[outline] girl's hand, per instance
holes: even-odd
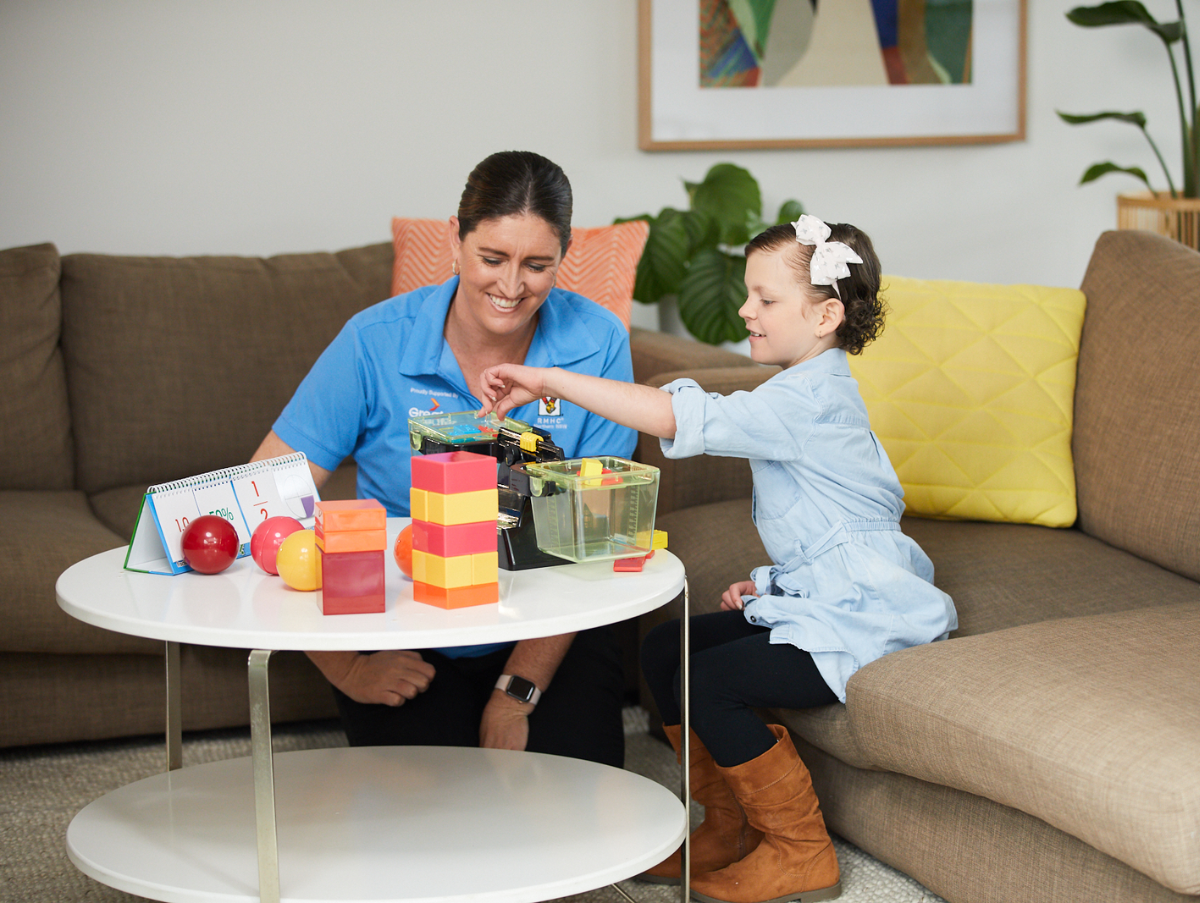
[[[744,610],[742,595],[756,595],[756,586],[754,582],[747,580],[732,584],[722,595],[721,610]]]
[[[494,411],[500,417],[504,417],[512,409],[529,403],[545,395],[545,380],[547,371],[542,368],[534,368],[513,364],[501,364],[487,369],[481,374],[480,381],[482,404],[480,414],[485,415]]]

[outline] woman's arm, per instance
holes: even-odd
[[[272,429],[249,460],[253,462],[263,459],[277,457],[293,453],[295,450],[282,440]],[[314,464],[310,459],[308,463],[316,488],[320,489],[331,475],[331,471]]]
[[[503,364],[486,369],[481,377],[482,413],[494,411],[501,417],[514,408],[545,396],[558,397],[579,405],[609,420],[661,438],[674,439],[676,426],[670,394],[655,388],[635,383],[626,383],[571,372],[560,368],[544,369],[511,364]]]

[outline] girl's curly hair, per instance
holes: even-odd
[[[756,236],[746,247],[747,256],[756,251],[771,251],[783,248],[790,251],[787,257],[805,291],[818,298],[842,300],[846,318],[837,331],[840,347],[850,354],[860,354],[865,346],[878,337],[883,331],[886,308],[879,295],[881,283],[881,266],[869,237],[854,225],[830,222],[831,233],[828,240],[844,242],[862,258],[863,264],[849,264],[850,276],[839,280],[836,292],[832,286],[811,284],[809,264],[815,247],[798,243],[793,225],[787,224],[775,225]]]

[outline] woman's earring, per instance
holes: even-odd
[[[452,260],[452,274],[456,276],[459,275],[458,263],[457,260]]]

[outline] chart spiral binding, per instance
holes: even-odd
[[[211,484],[232,481],[302,461],[308,461],[304,452],[294,452],[287,455],[276,458],[243,464],[148,487],[147,492],[154,494],[164,494],[184,489],[192,490]]]

